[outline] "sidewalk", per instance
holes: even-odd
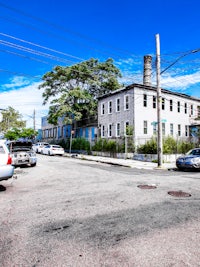
[[[153,170],[160,169],[167,169],[165,170],[176,168],[175,162],[173,163],[162,163],[164,164],[160,167],[159,168],[157,163],[140,161],[139,160],[125,159],[121,159],[106,157],[94,156],[90,155],[72,154],[66,154],[67,157],[71,157],[79,159],[93,161],[110,164],[128,167],[132,168],[145,169],[149,169]]]

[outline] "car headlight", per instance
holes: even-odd
[[[31,156],[29,157],[35,157],[37,155],[33,152],[32,151],[29,155]]]
[[[200,158],[193,158],[192,157],[191,162],[195,164],[200,163]]]
[[[183,162],[185,160],[183,158],[179,158],[178,157],[177,162]]]

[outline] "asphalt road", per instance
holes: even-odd
[[[115,166],[77,159],[60,157],[51,157],[38,155],[38,166],[31,168],[22,168],[17,170],[18,179],[13,181],[6,181],[1,183],[7,190],[0,192],[1,215],[0,222],[0,267],[34,267],[38,266],[51,267],[128,267],[151,267],[174,266],[179,267],[192,266],[196,267],[200,266],[200,172],[184,172],[160,170],[154,171]],[[181,191],[192,195],[179,197],[168,195],[169,191]],[[150,185],[156,187],[155,189],[140,189],[138,185]]]

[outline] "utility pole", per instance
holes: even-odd
[[[162,131],[161,114],[162,97],[161,95],[160,76],[160,38],[159,34],[156,34],[156,69],[157,87],[157,127],[158,125],[157,134],[157,149],[158,163],[158,167],[162,167],[163,159],[162,135]]]

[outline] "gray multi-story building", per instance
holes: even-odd
[[[115,138],[125,137],[127,126],[132,126],[133,130],[133,137],[136,146],[144,143],[148,140],[157,135],[157,88],[149,85],[133,84],[132,85],[99,97],[98,102],[98,125],[100,129],[100,136],[103,138],[117,139]],[[200,124],[200,99],[191,96],[162,89],[162,102],[160,114],[161,114],[162,132],[163,136],[169,135],[179,139],[185,139],[189,137],[189,127]]]

